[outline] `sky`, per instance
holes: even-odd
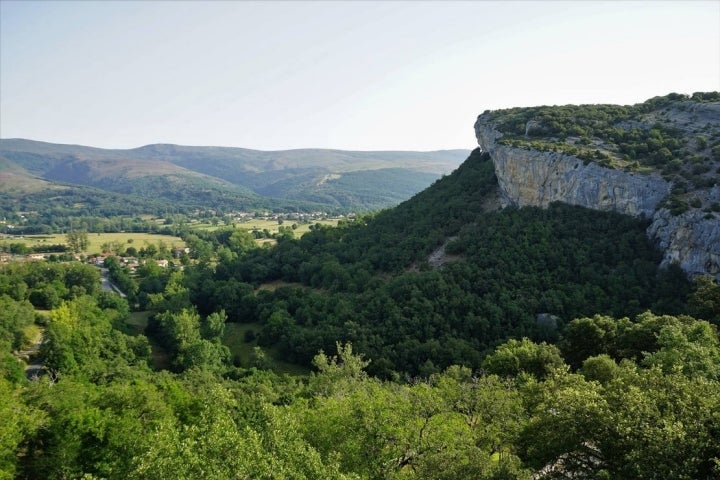
[[[0,138],[20,138],[110,148],[133,148],[152,143],[228,146],[273,150],[300,148],[333,148],[353,150],[431,150],[476,147],[473,122],[485,110],[522,106],[603,103],[635,104],[657,95],[720,90],[720,1],[573,2],[517,1],[493,2],[251,1],[0,1]]]

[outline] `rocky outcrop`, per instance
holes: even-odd
[[[671,185],[659,176],[640,174],[605,168],[593,163],[586,164],[576,157],[556,152],[543,152],[500,145],[495,142],[502,135],[490,125],[479,120],[476,127],[478,141],[483,151],[490,153],[505,205],[546,207],[551,203],[557,201],[599,210],[610,210],[634,216],[643,216],[650,218],[654,213],[660,201],[670,193]]]
[[[510,148],[501,146],[494,149],[492,156],[502,194],[508,203],[522,207],[528,205],[547,207],[550,203],[558,201],[600,210],[610,210],[634,216],[652,217],[659,202],[669,194],[671,185],[660,177],[630,173],[601,167],[594,163],[584,164],[582,160],[564,154]]]
[[[663,265],[676,263],[691,276],[701,274],[710,274],[720,281],[720,220],[713,214],[707,214],[697,210],[691,211],[675,216],[668,210],[663,208],[654,215],[652,223],[647,231],[649,237],[657,242],[658,247],[664,252]]]
[[[654,215],[653,222],[648,229],[648,235],[657,242],[658,247],[664,252],[663,264],[678,263],[689,275],[711,274],[720,282],[720,214],[706,212],[698,210],[691,210],[679,215],[674,215],[666,209],[660,209]],[[720,185],[712,188],[694,192],[694,198],[706,205],[713,205],[720,204]]]
[[[503,135],[481,115],[475,125],[477,139],[482,150],[489,153],[493,161],[504,205],[547,207],[551,203],[557,201],[599,210],[610,210],[634,216],[643,216],[653,220],[646,233],[664,253],[663,264],[678,263],[689,275],[712,274],[720,281],[720,221],[716,214],[709,214],[700,210],[693,210],[674,216],[669,210],[659,207],[660,203],[670,192],[672,185],[657,174],[641,174],[602,167],[592,162],[587,164],[573,156],[555,152],[544,152],[501,145],[496,142]],[[711,196],[716,195],[720,201],[720,191],[717,187],[706,193]]]

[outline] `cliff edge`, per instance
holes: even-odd
[[[720,113],[720,95],[704,94],[709,101],[694,101],[686,97],[660,97],[635,106],[585,106],[541,107],[485,112],[477,118],[475,130],[479,146],[491,156],[500,189],[502,206],[546,206],[557,201],[598,210],[610,210],[633,216],[652,219],[646,234],[664,253],[663,265],[676,263],[690,275],[709,274],[720,280],[720,185]]]

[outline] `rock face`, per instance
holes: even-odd
[[[499,146],[492,154],[495,166],[495,171],[504,197],[508,203],[519,206],[533,205],[544,207],[556,201],[582,206],[599,210],[610,210],[634,216],[651,217],[658,204],[670,191],[670,184],[659,177],[628,173],[601,167],[594,163],[586,165],[580,159],[558,153],[538,152]]]
[[[551,203],[557,201],[599,210],[610,210],[634,216],[644,216],[649,218],[655,213],[658,203],[670,193],[671,185],[658,175],[646,175],[605,168],[593,163],[585,165],[583,161],[573,156],[554,152],[543,152],[500,145],[495,142],[502,135],[490,125],[482,122],[482,115],[475,126],[478,141],[483,151],[490,153],[505,204],[520,206],[535,206],[546,207]]]
[[[653,218],[653,222],[647,230],[649,237],[655,240],[664,253],[663,265],[678,263],[682,269],[690,275],[709,274],[720,280],[720,221],[713,215],[710,219],[701,211],[690,211],[674,217],[669,210],[664,208],[657,211]]]
[[[638,217],[652,218],[653,222],[647,230],[648,235],[664,253],[663,265],[677,262],[689,275],[710,274],[720,280],[720,222],[714,214],[707,215],[697,209],[674,217],[666,208],[658,209],[658,205],[670,192],[672,185],[659,176],[634,173],[602,167],[595,163],[586,164],[581,160],[573,156],[555,152],[544,152],[501,145],[495,141],[503,135],[481,115],[475,125],[476,135],[481,149],[492,156],[504,205],[547,207],[551,203],[557,201],[599,210],[610,210]],[[720,194],[716,186],[708,195]]]

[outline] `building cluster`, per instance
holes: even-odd
[[[128,269],[130,273],[135,273],[140,266],[151,262],[162,268],[167,268],[172,266],[176,268],[180,268],[182,267],[166,259],[142,259],[132,256],[115,256],[122,265]],[[88,259],[88,263],[100,267],[104,266],[105,260],[107,257],[116,255],[108,253],[103,253],[103,254],[91,257]],[[190,247],[179,247],[172,250],[173,256],[175,258],[179,258],[184,254],[190,254]]]

